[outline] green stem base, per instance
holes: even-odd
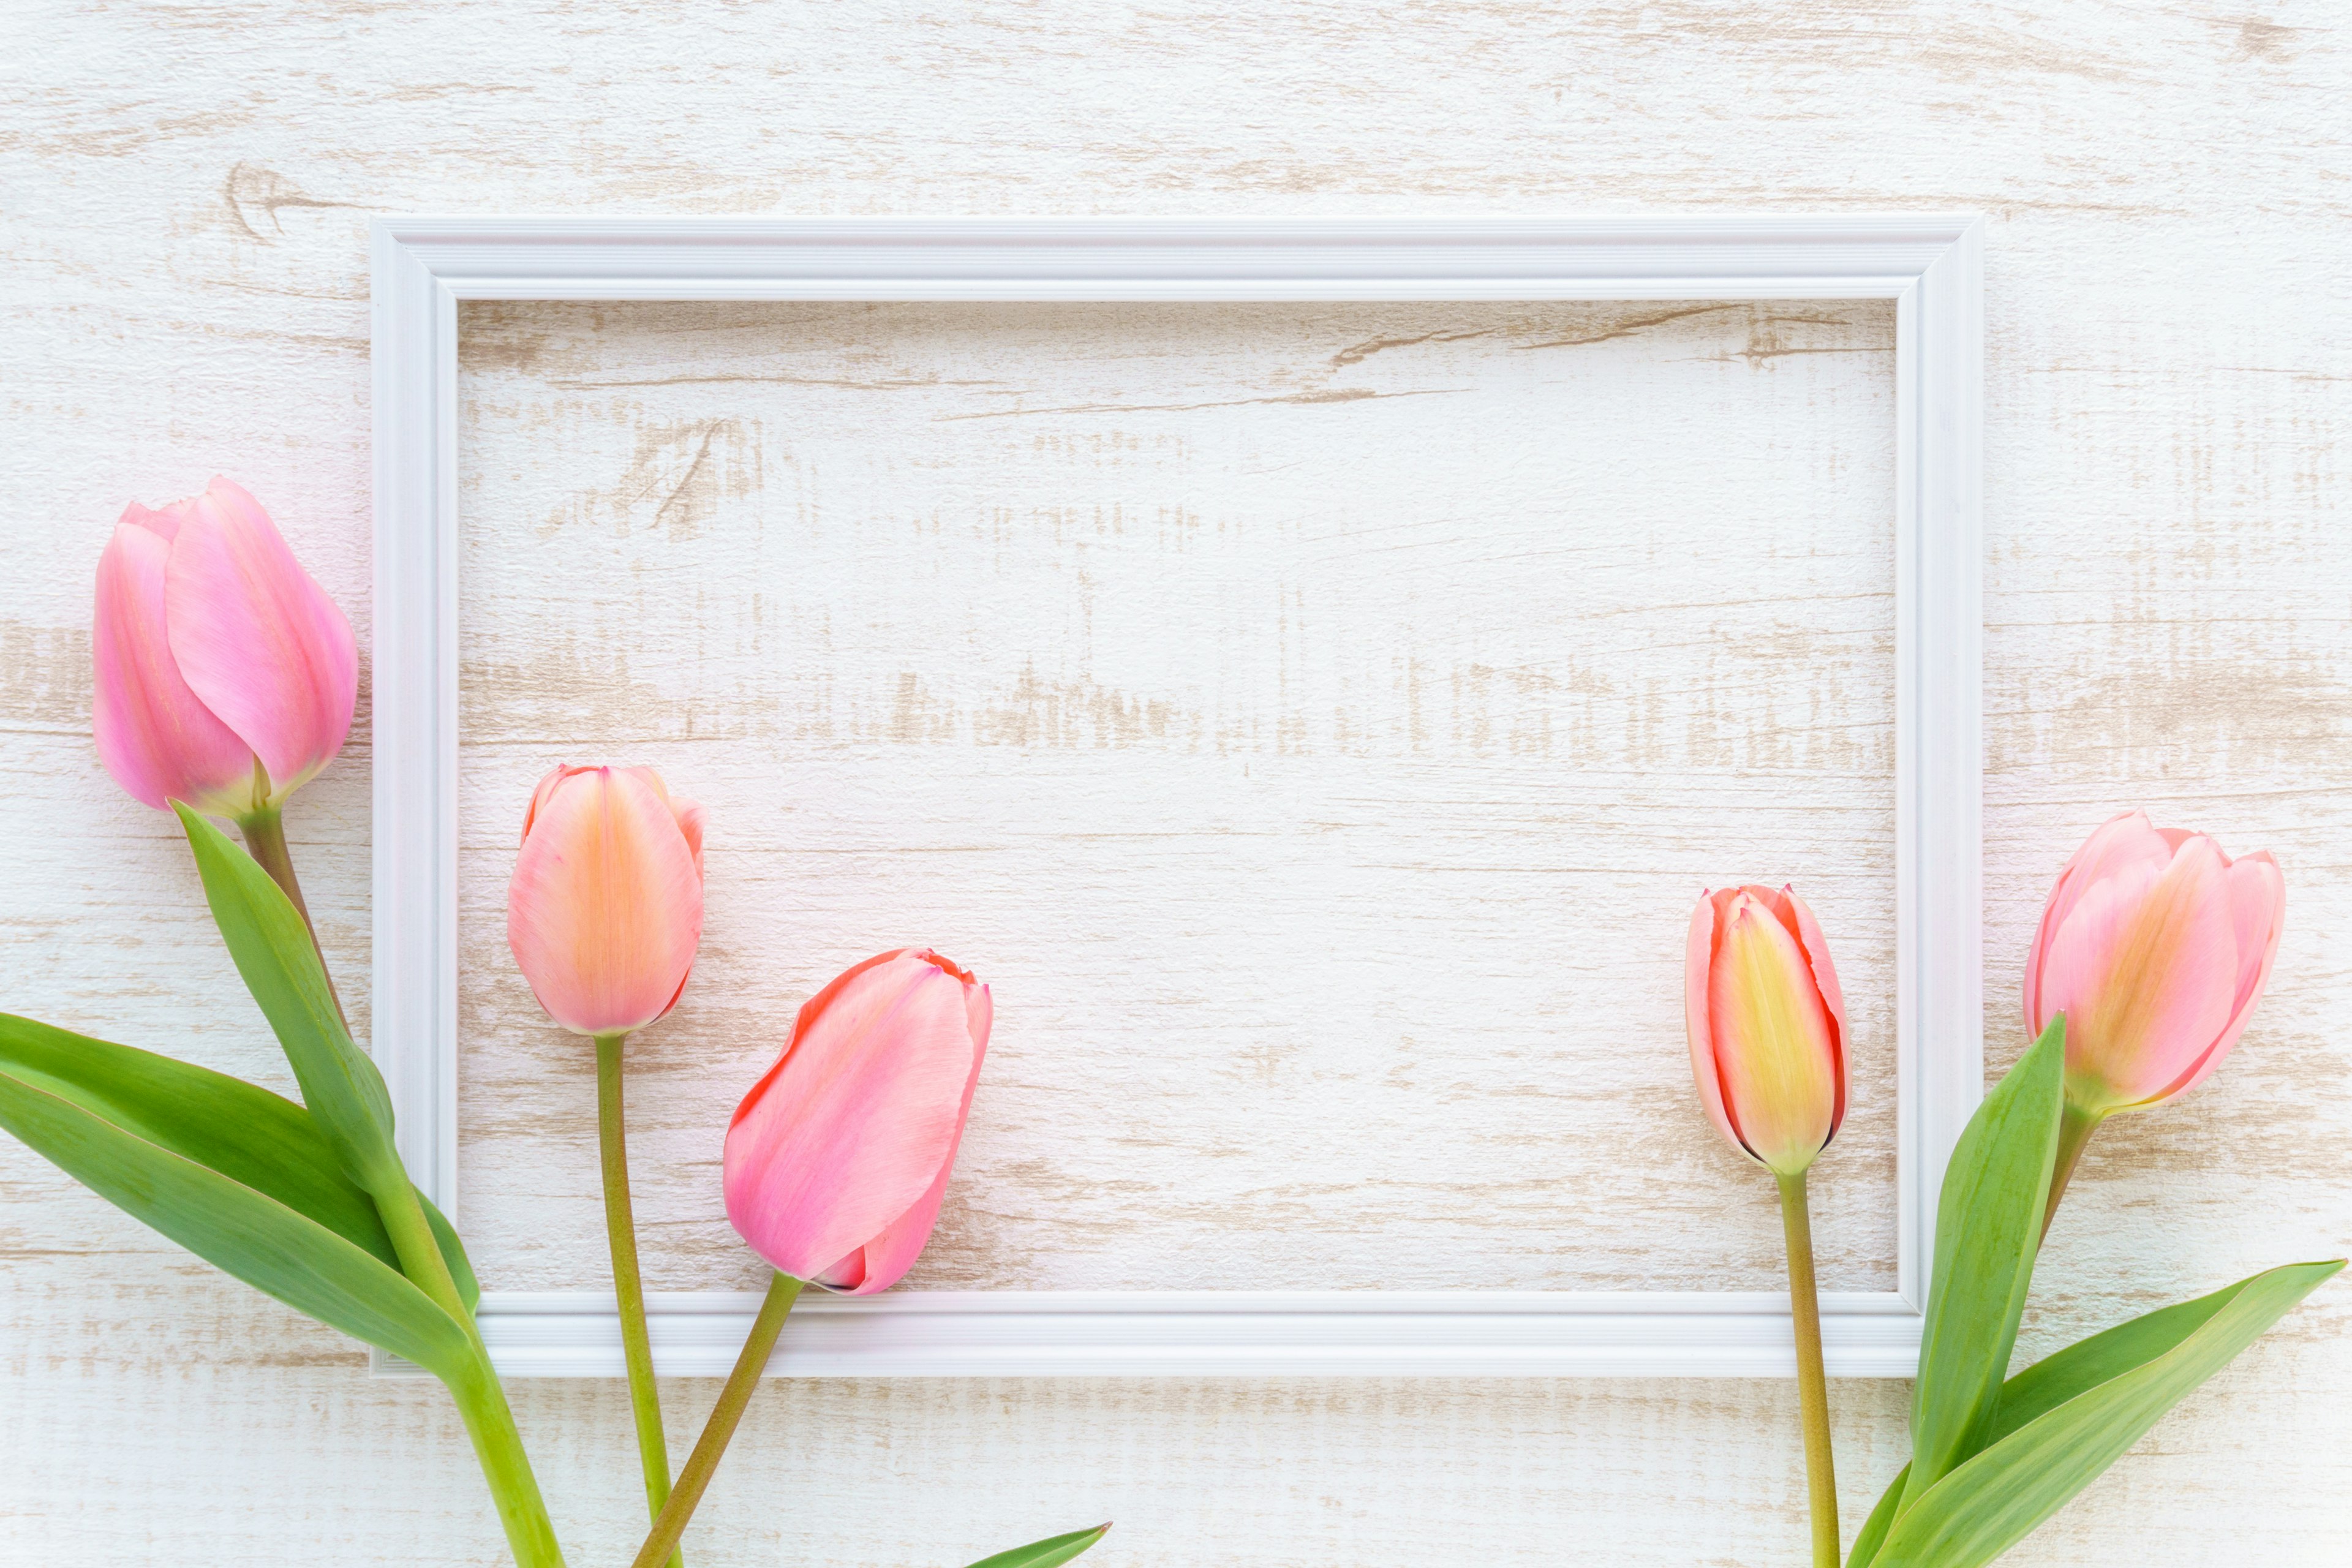
[[[470,1374],[449,1384],[491,1492],[517,1568],[563,1568],[564,1561],[548,1512],[499,1383],[477,1337],[477,1366]]]
[[[1813,1256],[1804,1173],[1779,1176],[1789,1270],[1807,1469],[1814,1568],[1839,1568],[1839,1530],[1831,1431]]]
[[[2070,1100],[2063,1105],[2056,1155],[2043,1217],[2042,1237],[2044,1241],[2074,1169],[2090,1139],[2105,1118],[2104,1114],[2080,1110]]]
[[[299,883],[283,828],[282,813],[278,807],[265,807],[236,820],[251,856],[286,894],[302,920],[319,957],[331,999],[348,1031],[349,1023],[331,977],[331,973]]]
[[[791,1309],[804,1282],[778,1272],[772,1281],[746,1342],[667,1503],[663,1508],[631,1568],[656,1568],[678,1542],[747,1407]]]
[[[657,1521],[670,1495],[669,1466],[651,1354],[636,1247],[625,1146],[622,1068],[623,1034],[595,1037],[602,1181],[608,1239],[628,1383],[649,1518]],[[671,1551],[667,1568],[683,1568],[682,1552]]]

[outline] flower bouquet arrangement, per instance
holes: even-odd
[[[518,1565],[548,1568],[564,1559],[475,1316],[479,1291],[461,1238],[402,1166],[385,1083],[352,1038],[304,906],[282,824],[286,802],[341,748],[353,714],[358,667],[352,629],[247,493],[218,479],[195,500],[125,512],[99,565],[93,724],[101,761],[130,795],[177,816],[223,942],[299,1081],[302,1103],[174,1058],[0,1014],[0,1125],[96,1193],[226,1271],[317,1320],[430,1370],[456,1401]],[[2078,1159],[2105,1118],[2159,1107],[2210,1076],[2239,1038],[2265,986],[2281,932],[2283,879],[2267,854],[2231,860],[2210,838],[2123,815],[2097,830],[2056,880],[2024,976],[2024,1015],[2037,1039],[1979,1108],[1953,1152],[1943,1184],[1911,1427],[1912,1455],[1850,1545],[1847,1568],[1973,1568],[1995,1560],[2129,1448],[2164,1414],[2343,1265],[2340,1260],[2286,1265],[2105,1330],[2011,1375],[2009,1368],[2035,1263]],[[550,1017],[593,1046],[606,1229],[649,1526],[633,1568],[683,1565],[681,1540],[802,1290],[882,1291],[910,1268],[935,1224],[991,1035],[991,992],[968,971],[929,949],[898,948],[855,964],[811,998],[725,1130],[722,1202],[730,1223],[774,1273],[756,1321],[691,1453],[675,1474],[665,1445],[640,1283],[625,1129],[625,1045],[678,1003],[702,931],[704,810],[647,768],[555,766],[528,801],[509,895],[510,951]],[[1842,1547],[1805,1180],[1847,1111],[1845,1006],[1821,923],[1791,889],[1747,885],[1702,897],[1686,935],[1685,1022],[1700,1102],[1726,1140],[1775,1177],[1784,1215],[1815,1568],[1837,1568]],[[1106,1524],[997,1553],[973,1568],[1055,1568],[1101,1540]]]
[[[2069,860],[2050,893],[2024,974],[2024,1015],[2036,1040],[1975,1111],[1953,1151],[1939,1196],[1929,1298],[1912,1405],[1912,1462],[1891,1480],[1851,1546],[1846,1568],[1977,1568],[2000,1557],[2129,1449],[2164,1415],[2339,1268],[2343,1259],[2284,1265],[2107,1329],[2013,1373],[2008,1372],[2034,1268],[2073,1171],[2095,1131],[2110,1115],[2152,1110],[2190,1090],[2215,1070],[2242,1033],[2270,974],[2283,924],[2284,879],[2267,852],[2231,860],[2209,836],[2153,826],[2137,811],[2109,820]],[[1686,1026],[1699,1099],[1719,1131],[1779,1182],[1787,1242],[1815,1568],[1837,1568],[1841,1548],[1805,1174],[1835,1134],[1847,1107],[1846,1027],[1841,991],[1820,924],[1792,889],[1747,886],[1706,894],[1693,915],[1686,948]]]
[[[474,1314],[480,1292],[460,1237],[415,1186],[394,1147],[392,1103],[373,1061],[354,1044],[303,902],[282,825],[285,803],[341,748],[354,712],[358,663],[349,622],[298,563],[261,506],[237,486],[217,479],[202,496],[157,510],[128,508],[101,559],[96,594],[94,730],[101,761],[132,796],[177,815],[225,945],[299,1081],[303,1103],[187,1062],[0,1014],[0,1125],[110,1202],[217,1267],[313,1318],[431,1371],[457,1402],[518,1565],[551,1568],[564,1557]],[[776,1273],[744,1347],[684,1468],[672,1479],[657,1406],[629,1199],[621,1067],[625,1040],[667,1012],[683,993],[701,931],[703,812],[647,769],[556,767],[529,802],[509,905],[513,955],[553,1020],[593,1042],[607,1231],[650,1524],[636,1568],[682,1563],[678,1542],[754,1391],[794,1300],[804,1287],[866,1294],[894,1284],[916,1260],[935,1222],[988,1042],[989,989],[937,952],[902,948],[857,963],[812,998],[727,1128],[723,1200],[730,1221]],[[1107,1524],[998,1553],[975,1568],[1054,1568],[1095,1544]],[[211,821],[235,823],[243,848]]]

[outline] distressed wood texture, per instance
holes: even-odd
[[[631,1046],[644,1224],[664,1242],[652,1278],[675,1288],[756,1286],[761,1274],[711,1203],[725,1121],[803,998],[850,961],[908,942],[939,946],[992,982],[998,1027],[940,1230],[911,1283],[988,1289],[1772,1289],[1780,1272],[1778,1205],[1689,1107],[1678,939],[1697,889],[1795,865],[1835,930],[1853,1008],[1857,1114],[1819,1195],[1831,1289],[1894,1289],[1892,307],[1830,305],[1251,306],[478,305],[461,312],[461,1213],[493,1289],[577,1288],[604,1279],[590,1084],[579,1042],[546,1022],[505,948],[505,895],[521,803],[556,759],[649,760],[711,809],[704,956],[680,1008]]]
[[[2113,1126],[2093,1148],[2038,1283],[2028,1352],[2266,1264],[2352,1247],[2352,532],[2340,437],[2352,415],[2352,95],[2341,9],[2320,0],[2202,9],[1840,0],[1779,5],[119,6],[21,0],[0,70],[0,1004],[291,1087],[202,913],[166,824],[115,792],[87,742],[89,574],[110,522],[128,500],[157,501],[235,473],[369,635],[366,211],[1223,212],[1982,208],[1988,243],[1988,1056],[2019,1046],[2016,978],[2048,877],[2099,817],[2126,803],[2218,831],[2233,850],[2269,846],[2285,865],[2290,911],[2269,999],[2211,1083],[2162,1114]],[[1191,691],[1135,644],[1119,668],[1077,659],[1081,554],[1105,604],[1172,546],[1177,515],[1125,521],[1126,554],[1077,543],[1109,495],[1172,496],[1236,472],[1238,439],[1323,461],[1309,434],[1393,421],[1400,445],[1443,398],[972,421],[896,458],[898,483],[940,487],[929,508],[839,510],[859,455],[786,411],[991,408],[985,391],[593,384],[636,362],[722,365],[741,333],[638,344],[649,317],[536,309],[474,321],[470,550],[504,551],[553,601],[582,590],[581,567],[530,552],[603,551],[614,623],[576,630],[478,623],[484,689],[507,693],[468,768],[468,1130],[542,1159],[479,1171],[483,1248],[501,1272],[570,1275],[585,1101],[559,1105],[562,1056],[492,962],[481,930],[519,781],[574,743],[704,758],[735,854],[763,862],[715,889],[715,942],[691,1011],[648,1037],[641,1062],[647,1160],[709,1157],[688,1146],[709,1098],[767,1047],[751,1037],[839,960],[898,932],[879,802],[848,800],[859,769],[910,759],[892,787],[942,836],[1003,789],[1069,791],[1073,816],[1131,831],[1089,790],[1125,757],[1266,782],[1254,809],[1298,820],[1281,779],[1360,772],[1359,847],[1378,843],[1383,802],[1450,801],[1477,835],[1549,840],[1544,822],[1511,814],[1544,769],[1514,725],[1549,711],[1559,789],[1606,770],[1633,801],[1588,866],[1628,973],[1591,1005],[1620,1020],[1672,999],[1656,952],[1628,934],[1670,890],[1771,848],[1859,925],[1885,903],[1861,777],[1883,767],[1868,563],[1835,517],[1819,520],[1832,558],[1759,560],[1778,585],[1820,593],[1850,574],[1864,598],[1781,651],[1801,667],[1853,655],[1840,700],[1860,726],[1779,755],[1759,737],[1807,727],[1785,706],[1759,719],[1744,657],[1627,668],[1606,642],[1514,650],[1515,614],[1455,632],[1416,626],[1432,667],[1431,760],[1375,658],[1304,611],[1283,641],[1277,554],[1264,582],[1203,583],[1239,616],[1219,656],[1236,684]],[[1802,1559],[1793,1392],[1780,1383],[780,1383],[764,1388],[688,1546],[702,1563],[949,1563],[1103,1516],[1119,1527],[1094,1563],[1765,1564]],[[499,1556],[462,1432],[432,1385],[371,1381],[351,1344],[222,1279],[0,1143],[0,1549],[11,1561],[487,1564]],[[1044,1155],[1018,1146],[1054,1115],[1028,1052],[1094,1047],[1140,996],[1043,995],[1040,948],[992,879],[1055,856],[1106,880],[1110,851],[1035,842],[931,880],[944,942],[986,957],[1008,1000],[971,1190],[1027,1195],[950,1215],[930,1281],[1177,1283],[1237,1269],[1365,1268],[1383,1239],[1430,1283],[1682,1279],[1705,1238],[1633,1256],[1622,1215],[1556,1255],[1405,1189],[1304,1218],[1298,1246],[1252,1251],[1182,1187],[1190,1155],[1351,1072],[1335,1030],[1247,1057],[1253,1029],[1297,1020],[1219,1015],[1223,992],[1118,952],[1092,921],[1118,896],[1020,916],[1076,943],[1092,973],[1191,1005],[1152,1008],[1232,1075],[1232,1104],[1139,1156],[1148,1190],[1105,1191],[1114,1131],[1074,1128]],[[2352,1528],[2352,1292],[2332,1286],[2007,1561],[2024,1565],[2339,1563]],[[1524,1149],[1444,1145],[1448,1181],[1551,1151],[1599,1170],[1570,1129],[1621,1117],[1657,1064],[1618,1064],[1611,1099],[1570,1107],[1547,1096],[1583,1054],[1552,1036],[1505,1041],[1516,1096],[1500,1123],[1450,1093],[1460,1046],[1409,1017],[1416,995],[1366,963],[1343,980],[1386,1005],[1381,1052],[1413,1033],[1406,1083],[1347,1078],[1408,1141],[1452,1127],[1516,1127]],[[1834,440],[1869,386],[1866,354],[1749,364],[1745,321],[1691,321],[1592,347],[1751,431]],[[1206,384],[1413,391],[1546,358],[1431,342],[1329,368],[1370,315],[1167,325]],[[635,1537],[627,1405],[618,1384],[532,1383],[516,1390],[574,1562],[616,1562]],[[364,1028],[369,731],[291,815],[312,903]],[[1686,1104],[1633,1130],[1626,1170],[1605,1179],[1717,1229],[1724,1268],[1766,1268],[1752,1193],[1722,1182]],[[1423,487],[1463,458],[1376,452],[1396,517],[1415,521],[1465,593],[1497,591],[1479,527],[1528,548],[1533,519],[1471,517]],[[1035,686],[979,655],[952,660],[956,572],[1067,574],[998,589],[1034,609]],[[786,655],[856,551],[920,563],[866,617],[831,620],[841,667],[867,683],[816,691]],[[1900,1461],[1906,1391],[1898,1383],[1833,1388],[1849,1526]],[[1202,514],[1186,558],[1213,579],[1248,536],[1297,549],[1318,501],[1297,474]],[[1021,472],[1070,511],[1003,522],[1002,554],[970,482],[974,456],[1025,438],[1133,436],[1130,452],[1029,449]],[[772,563],[823,501],[827,569],[754,609],[745,576],[662,582],[661,561],[710,560],[727,540]],[[1689,442],[1628,505],[1639,531],[1686,502],[1693,541],[1723,521],[1711,486],[1741,456]],[[650,1192],[649,1248],[689,1283],[724,1274],[725,1237]],[[952,313],[896,316],[866,372],[976,359]],[[1752,842],[1721,842],[1742,788],[1817,773],[1851,814],[1750,813]],[[1141,339],[1091,327],[1057,405],[1140,400],[1111,346]],[[1592,681],[1540,703],[1505,680],[1457,689],[1454,676],[1543,658]],[[1665,583],[1625,586],[1697,632],[1774,625],[1770,611],[1684,611]],[[1392,623],[1411,608],[1369,563],[1315,578]],[[1493,984],[1557,1011],[1567,987],[1499,944]],[[742,821],[782,767],[829,809]],[[1841,1234],[1867,1237],[1875,1175],[1859,1137]],[[903,706],[877,640],[910,627],[926,657]],[[843,833],[871,886],[814,869],[818,828]],[[1529,900],[1488,881],[1448,947]],[[1344,840],[1246,840],[1331,875]],[[1437,773],[1473,756],[1510,791],[1446,795]],[[1070,350],[1068,319],[1020,347],[1018,374]],[[1792,346],[1867,343],[1869,324],[1805,325]],[[1570,879],[1523,944],[1575,931]],[[1234,937],[1173,933],[1186,963],[1232,958]],[[714,1392],[669,1390],[682,1443]],[[1680,681],[1706,673],[1721,704],[1715,731]],[[538,689],[587,698],[551,715],[516,705]],[[1361,1197],[1363,1148],[1324,1151]],[[1160,1250],[1128,1221],[1202,1228]],[[781,956],[803,920],[839,945]],[[1538,487],[1541,474],[1492,464],[1481,485]],[[1868,1279],[1884,1254],[1856,1245],[1835,1266]],[[1666,566],[1721,585],[1696,543]],[[1645,739],[1639,679],[1669,696]]]

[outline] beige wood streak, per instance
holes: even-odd
[[[259,492],[366,637],[368,562],[365,210],[1444,212],[1966,205],[1988,211],[1988,1047],[1997,1065],[2015,1053],[2014,982],[2047,876],[2100,815],[2135,800],[2280,856],[2290,882],[2289,926],[2271,994],[2234,1060],[2188,1102],[2101,1135],[2037,1286],[2035,1346],[2272,1262],[2352,1247],[2351,1096],[2344,1052],[2352,578],[2342,437],[2352,405],[2344,21],[2321,0],[2192,10],[2096,4],[1537,6],[824,6],[83,8],[27,0],[0,93],[5,521],[0,524],[0,1004],[286,1085],[163,823],[110,789],[87,743],[89,572],[120,504],[182,495],[226,468]],[[764,1390],[692,1542],[702,1563],[950,1563],[1087,1519],[1118,1518],[1106,1564],[1765,1563],[1802,1555],[1792,1394],[1777,1384],[1247,1383],[786,1384]],[[188,1261],[10,1143],[0,1147],[0,1552],[19,1561],[456,1564],[498,1560],[461,1431],[432,1387],[370,1382],[350,1345]],[[2346,1294],[2331,1287],[2007,1561],[2026,1565],[2340,1561],[2352,1480]],[[612,1384],[516,1390],[575,1562],[619,1561],[634,1527],[625,1399]],[[367,740],[364,702],[352,748],[296,805],[292,832],[344,989],[366,1021]],[[1903,1447],[1901,1384],[1836,1388],[1846,1506],[1857,1517]],[[713,1391],[683,1383],[670,1395],[681,1439]]]
[[[1681,935],[1698,889],[1796,868],[1836,939],[1853,1011],[1856,1111],[1818,1194],[1832,1288],[1894,1287],[1892,307],[1805,303],[1524,306],[478,306],[461,315],[461,1190],[478,1268],[498,1287],[574,1287],[604,1278],[583,1053],[542,1016],[505,948],[505,896],[522,802],[554,761],[650,761],[708,807],[709,913],[699,969],[676,1013],[632,1044],[633,1125],[656,1280],[681,1287],[760,1279],[713,1202],[725,1121],[808,994],[867,951],[933,942],[994,984],[998,1027],[940,1231],[912,1283],[1034,1289],[1771,1289],[1780,1276],[1777,1206],[1693,1110],[1680,1012]]]

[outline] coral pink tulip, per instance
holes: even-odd
[[[1686,946],[1685,1005],[1688,1037],[1700,1099],[1725,1138],[1781,1177],[1801,1173],[1837,1132],[1846,1104],[1845,1023],[1842,994],[1823,935],[1808,907],[1786,887],[1777,892],[1751,885],[1704,894],[1693,916]]]
[[[262,508],[240,487],[216,477],[202,495],[156,510],[129,505],[101,558],[98,577],[93,641],[95,736],[102,762],[128,794],[158,809],[175,798],[201,810],[244,820],[275,810],[341,749],[352,721],[358,673],[354,638],[347,620],[299,563]]]
[[[2232,861],[2211,837],[2182,829],[2158,829],[2137,810],[2116,816],[2096,830],[2069,861],[2051,891],[2026,970],[2023,1009],[2037,1035],[2061,1012],[2066,1019],[2066,1100],[2070,1111],[2092,1118],[2161,1103],[2188,1091],[2215,1069],[2241,1037],[2269,976],[2282,931],[2284,882],[2266,851]]]
[[[696,802],[670,795],[657,773],[649,768],[557,767],[541,780],[530,804],[509,889],[509,934],[511,952],[546,1012],[562,1027],[585,1036],[617,1036],[635,1031],[667,1013],[682,993],[699,940],[703,906],[702,847],[704,811]]]
[[[751,1247],[783,1274],[856,1295],[882,1290],[902,1277],[922,1248],[936,1221],[988,1040],[992,1016],[991,992],[963,970],[929,950],[901,949],[866,960],[839,975],[802,1009],[785,1049],[735,1111],[725,1141],[724,1184],[728,1216]]]

